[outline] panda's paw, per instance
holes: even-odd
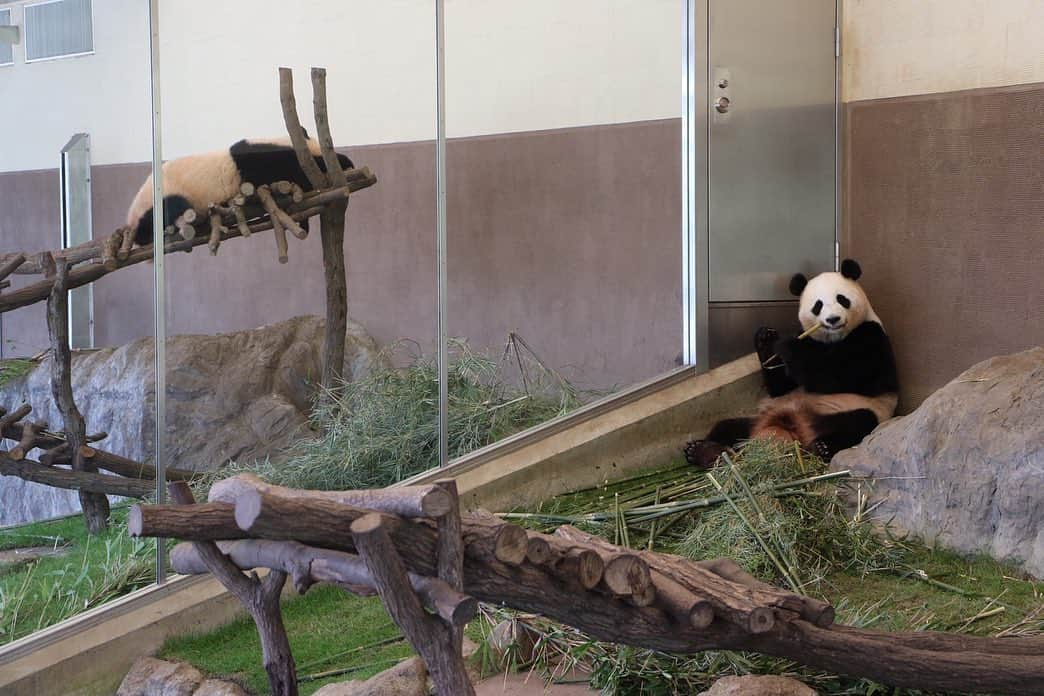
[[[694,440],[686,444],[683,448],[683,453],[686,460],[690,465],[705,469],[712,468],[720,455],[727,449],[721,444],[708,440]]]
[[[778,332],[774,329],[770,327],[760,327],[755,334],[754,339],[754,346],[760,362],[765,363],[775,352],[774,347],[779,338]]]
[[[814,455],[826,462],[830,461],[833,455],[833,451],[823,439],[817,439],[813,441],[808,449]]]

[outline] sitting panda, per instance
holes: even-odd
[[[247,181],[257,186],[288,180],[307,191],[313,188],[299,164],[289,138],[268,139],[245,139],[238,141],[225,150],[189,155],[163,163],[164,227],[171,226],[187,209],[195,209],[197,213],[203,214],[210,204],[222,204],[240,193],[240,184]],[[127,226],[135,231],[135,242],[139,245],[147,245],[153,241],[153,187],[151,173],[140,188],[128,209],[126,220]],[[305,134],[308,149],[322,172],[327,171],[318,143]],[[348,157],[338,154],[338,160],[343,170],[351,169],[355,166]]]
[[[808,339],[791,338],[780,340],[776,330],[764,327],[755,334],[755,349],[762,364],[762,374],[769,396],[760,402],[756,416],[724,419],[715,425],[705,439],[689,442],[684,449],[686,460],[695,466],[710,467],[722,452],[745,439],[773,437],[788,441],[798,441],[802,447],[827,461],[840,450],[856,445],[880,423],[894,415],[898,397],[897,373],[891,343],[858,280],[862,271],[857,261],[845,259],[839,272],[824,272],[808,281],[803,274],[794,275],[790,283],[790,293],[800,296],[798,320],[806,331],[818,326]]]

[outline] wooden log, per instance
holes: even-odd
[[[526,560],[531,563],[538,565],[543,565],[549,562],[553,558],[553,553],[550,544],[544,539],[536,535],[530,534],[527,541]]]
[[[296,101],[293,89],[293,77],[291,68],[282,67],[278,68],[280,101],[285,124],[300,167],[311,184],[312,188],[317,190],[327,187],[329,182],[326,175],[322,173],[309,151],[305,138],[305,132],[302,126],[297,112]]]
[[[69,322],[67,285],[69,268],[64,262],[57,268],[55,281],[47,303],[47,317],[52,357],[51,391],[57,407],[63,418],[65,437],[72,454],[71,464],[73,472],[96,473],[94,466],[80,454],[79,448],[86,444],[86,426],[85,421],[74,400],[71,371],[71,350],[69,344]],[[91,534],[99,534],[107,529],[110,510],[109,502],[104,494],[80,489],[78,495],[87,528]]]
[[[591,549],[579,547],[572,547],[561,553],[556,554],[556,559],[552,562],[551,567],[553,574],[561,579],[577,583],[582,588],[588,590],[595,588],[601,581],[604,570],[604,562],[599,554]]]
[[[347,491],[312,491],[289,488],[267,483],[254,474],[244,473],[219,481],[212,485],[207,499],[212,502],[227,502],[234,503],[241,494],[257,491],[288,499],[322,499],[348,506],[372,510],[405,517],[440,517],[451,511],[453,502],[447,491],[438,485],[411,486],[388,489],[374,489]]]
[[[648,595],[648,591],[652,583],[651,576],[648,565],[641,559],[635,555],[628,553],[620,553],[607,557],[602,579],[603,584],[609,591],[618,596],[630,597],[635,596],[644,600],[649,599],[648,603],[638,605],[645,606],[652,602]]]
[[[438,579],[453,591],[460,592],[463,587],[463,535],[458,492],[456,482],[453,478],[435,482],[436,489],[444,493],[450,501],[449,509],[436,519],[437,547],[437,565]],[[449,623],[449,633],[450,649],[461,655],[463,636],[462,624]]]
[[[679,624],[690,626],[695,629],[700,630],[707,628],[714,619],[714,611],[711,603],[695,594],[658,570],[651,571],[652,581],[656,589],[654,602]]]
[[[155,492],[155,485],[149,482],[102,474],[68,470],[44,465],[28,459],[14,460],[4,452],[0,452],[0,474],[19,477],[24,480],[59,488],[82,491],[102,496],[111,495],[139,498],[143,498]]]
[[[108,272],[114,271],[119,265],[118,253],[122,245],[123,237],[123,229],[118,229],[106,238],[102,253],[102,264]]]
[[[28,403],[24,403],[15,410],[5,415],[0,416],[0,436],[12,439],[16,439],[4,433],[9,427],[13,426],[29,414],[32,410],[32,406]]]
[[[300,203],[304,198],[305,193],[302,187],[295,183],[291,182],[290,187],[291,185],[290,196],[294,203]]]
[[[253,183],[249,182],[242,182],[239,188],[241,195],[248,197],[255,195],[256,189]]]
[[[326,72],[324,68],[312,67],[311,72],[311,78],[313,90],[313,108],[316,127],[316,135],[327,171],[327,179],[332,187],[344,186],[347,182],[345,173],[342,169],[335,150],[329,124],[326,90]]]
[[[132,250],[135,240],[135,230],[128,227],[123,227],[122,239],[120,248],[117,253],[117,257],[121,262],[128,259]],[[151,252],[151,245],[148,246]],[[150,257],[152,256],[150,252]]]
[[[217,255],[223,236],[228,233],[228,228],[222,224],[222,216],[212,209],[209,216],[210,230],[208,245],[211,255]]]
[[[325,207],[320,217],[320,226],[326,294],[322,384],[326,391],[336,389],[342,378],[347,326],[348,306],[344,243],[347,200],[340,204],[332,203]],[[335,152],[329,125],[326,94],[326,70],[321,68],[312,68],[313,108],[318,140],[323,159],[327,169],[326,178],[331,187],[343,187],[348,183]]]
[[[236,222],[236,226],[242,237],[249,237],[251,234],[250,228],[248,224],[242,207],[242,203],[238,204],[232,205],[232,211]]]
[[[373,579],[379,595],[389,614],[424,660],[439,696],[474,696],[474,689],[470,681],[460,650],[453,637],[453,631],[425,613],[408,580],[406,568],[392,542],[383,517],[378,513],[368,513],[351,524],[351,530],[356,545]]]
[[[343,552],[311,547],[295,542],[279,542],[263,540],[240,540],[228,542],[218,542],[218,547],[240,570],[247,571],[262,568],[278,569],[286,572],[299,592],[304,592],[315,583],[325,583],[338,586],[351,593],[366,596],[377,593],[372,578],[360,556]],[[440,579],[409,573],[410,583],[426,608],[453,625],[462,626],[474,618],[478,611],[478,601],[453,589]],[[185,542],[175,546],[170,555],[172,569],[181,574],[200,574],[210,572],[192,543]]]
[[[701,566],[730,581],[753,588],[772,590],[779,590],[773,586],[760,580],[747,572],[729,557],[696,562]],[[799,611],[801,617],[821,627],[827,627],[833,624],[836,614],[834,607],[824,601],[809,597],[802,597],[802,605]]]
[[[128,532],[131,537],[155,537],[201,541],[235,540],[251,536],[238,527],[235,520],[235,508],[231,503],[217,502],[210,502],[192,505],[133,505],[128,514]]]
[[[696,597],[710,602],[716,615],[736,625],[745,632],[755,634],[769,631],[775,623],[774,608],[797,612],[801,606],[801,598],[780,590],[769,592],[743,586],[725,579],[680,557],[648,552],[635,552],[652,568],[675,580]],[[617,548],[600,538],[586,533],[567,524],[555,530],[555,536],[574,544],[582,544],[594,548],[605,557],[614,552]]]
[[[80,448],[81,456],[91,461],[97,468],[104,469],[113,473],[132,478],[145,479],[156,479],[156,469],[154,465],[126,458],[104,450],[85,445]],[[168,467],[165,471],[165,478],[169,481],[187,481],[200,476],[200,472]]]
[[[0,280],[4,280],[10,275],[14,273],[26,260],[26,256],[21,253],[17,253],[11,256],[5,257],[0,266]]]
[[[269,187],[265,186],[260,186],[257,190],[257,195],[265,210],[278,224],[273,225],[276,230],[281,227],[289,231],[299,239],[305,239],[308,235],[307,229],[301,227],[298,223],[279,207],[275,200]]]
[[[250,532],[251,536],[274,539],[296,539],[311,545],[336,548],[345,542],[339,540],[331,547],[330,530],[346,530],[350,524],[369,511],[316,497],[286,496],[254,489],[238,494],[235,503],[235,520],[240,529]],[[470,515],[462,530],[468,550],[492,557],[502,563],[515,566],[523,560],[526,548],[526,532],[517,526],[502,523],[492,515]],[[416,552],[434,558],[436,554],[434,529],[431,523],[423,519],[414,524],[404,523],[399,531],[392,530],[397,540],[405,542],[405,535],[418,534]],[[283,537],[286,516],[303,516],[309,519],[303,524],[309,529],[299,531],[300,537]],[[429,565],[427,574],[435,574]]]
[[[24,459],[31,450],[35,448],[39,432],[47,428],[47,422],[36,422],[24,421],[21,426],[22,432],[17,445],[9,451],[8,456],[13,460],[18,461]]]
[[[40,256],[42,271],[45,277],[50,278],[54,278],[58,271],[58,265],[52,252],[43,252]],[[63,268],[65,265],[63,261]]]
[[[68,443],[66,442],[45,451],[39,458],[39,463],[50,467],[59,464],[71,464],[71,451]]]

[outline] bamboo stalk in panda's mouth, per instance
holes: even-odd
[[[796,339],[801,340],[812,335],[823,326],[818,322],[799,335]],[[774,354],[761,363],[761,367],[768,367],[771,362],[779,357],[778,354]],[[782,367],[782,363],[781,365],[774,367]]]

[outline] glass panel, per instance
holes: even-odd
[[[140,492],[153,489],[152,481],[139,479],[138,465],[153,462],[155,382],[151,266],[126,260],[115,272],[104,273],[102,245],[124,222],[128,203],[127,186],[141,180],[151,167],[148,2],[138,1],[99,4],[96,20],[121,40],[104,52],[65,62],[25,63],[24,52],[33,42],[14,45],[15,65],[0,71],[0,88],[5,108],[0,110],[0,269],[22,253],[27,257],[0,291],[0,407],[11,415],[27,402],[33,410],[15,422],[4,423],[0,459],[0,550],[30,548],[15,565],[0,564],[0,643],[6,643],[153,581],[155,543],[129,539],[124,525],[129,499],[112,497],[109,529],[88,538],[76,490],[25,481],[18,473],[65,486],[85,482],[129,486]],[[76,296],[94,292],[96,349],[88,350],[89,338],[73,323],[71,371],[74,401],[85,422],[87,435],[106,435],[93,442],[83,465],[131,474],[114,482],[114,474],[70,473],[72,450],[63,446],[69,435],[52,393],[50,345],[46,306],[53,279],[42,252],[52,252],[59,263],[68,262],[73,320],[85,318]],[[22,12],[43,11],[47,6],[14,5],[8,6],[12,25],[28,25]],[[24,423],[48,423],[29,443],[34,449],[20,447]],[[66,186],[62,185],[63,148],[65,152]],[[99,89],[99,85],[119,85],[119,89]],[[70,234],[63,244],[63,228]]]
[[[451,402],[450,455],[455,456],[572,409],[579,404],[657,376],[681,363],[681,136],[682,2],[672,1],[591,0],[580,2],[489,3],[470,0],[447,4],[448,257],[448,327],[455,340]]]
[[[348,3],[326,0],[301,5],[245,0],[210,4],[203,23],[196,0],[163,0],[160,19],[165,187],[170,206],[192,206],[199,219],[194,252],[166,254],[166,454],[169,467],[212,470],[223,465],[254,468],[273,481],[311,488],[345,488],[384,485],[434,464],[436,417],[434,372],[424,360],[435,346],[434,9],[432,2]],[[286,232],[287,246],[281,251],[258,197],[245,197],[242,210],[257,226],[249,238],[241,237],[232,211],[222,222],[231,232],[211,253],[209,203],[226,203],[245,181],[258,187],[282,180],[296,181],[310,197],[312,186],[289,149],[280,98],[280,66],[292,66],[297,112],[308,136],[316,137],[310,67],[325,67],[330,131],[340,154],[351,159],[357,178],[370,171],[377,181],[350,194],[343,251],[333,252],[346,263],[348,324],[342,382],[333,382],[337,398],[322,398],[327,283],[319,216],[305,223],[306,240]],[[274,189],[277,203],[291,213],[296,209]],[[229,26],[240,36],[258,39],[230,40]]]
[[[13,44],[0,40],[0,65],[9,65],[13,64]],[[0,26],[10,26],[11,11],[8,9],[0,10]]]
[[[91,0],[54,0],[56,1],[24,6],[24,24],[26,36],[26,59],[30,61],[65,56],[77,55],[93,51],[93,28]]]

